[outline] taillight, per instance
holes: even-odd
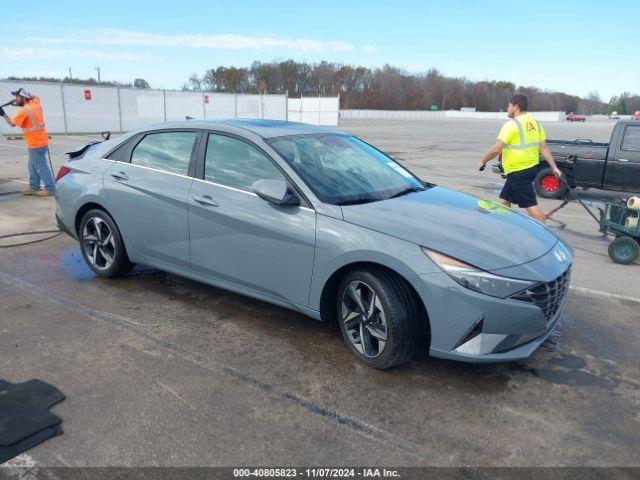
[[[71,170],[69,167],[65,166],[61,166],[55,178],[55,180],[56,182],[71,171]]]

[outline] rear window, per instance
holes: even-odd
[[[622,146],[622,149],[627,150],[640,151],[640,126],[627,126],[625,130]]]
[[[163,132],[161,133],[154,133],[146,135],[134,149],[131,158],[131,164],[138,165],[174,174],[187,175],[191,156],[195,140],[197,136],[197,132]]]
[[[131,148],[133,143],[139,139],[139,136],[134,138],[130,139],[122,144],[110,153],[107,158],[113,160],[118,161],[129,162],[130,158],[130,154]]]

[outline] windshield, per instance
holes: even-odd
[[[406,169],[389,157],[369,145],[354,137],[338,134],[316,134],[279,137],[268,140],[269,144],[280,154],[303,179],[321,201],[332,204],[345,205],[384,200],[424,189],[425,185]]]

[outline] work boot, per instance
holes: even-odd
[[[35,195],[40,197],[53,196],[54,194],[55,193],[45,190],[40,190],[36,192],[35,191]]]
[[[26,188],[21,191],[22,194],[26,196],[31,195],[36,195],[37,193],[37,192],[29,188]]]

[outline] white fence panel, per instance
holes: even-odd
[[[24,87],[41,99],[45,116],[45,124],[49,133],[70,133],[112,131],[127,131],[166,121],[179,121],[188,116],[196,119],[209,118],[259,118],[279,120],[301,121],[316,124],[337,125],[339,99],[310,97],[303,99],[288,99],[286,95],[271,94],[265,95],[204,92],[171,91],[110,87],[42,82],[16,82],[0,81],[0,100],[11,98],[11,91]],[[21,133],[19,129],[9,127],[6,123],[0,121],[0,134]],[[10,116],[15,113],[14,107],[7,107],[7,112]]]
[[[185,120],[186,116],[198,119],[204,119],[204,98],[201,92],[165,91],[166,113],[166,119],[168,122]]]
[[[304,97],[300,98],[292,98],[288,99],[288,120],[318,125],[337,126],[339,117],[339,97]]]
[[[206,118],[235,118],[236,114],[236,101],[235,94],[231,93],[205,93],[205,114]]]
[[[302,117],[301,98],[290,98],[287,100],[288,116],[288,121],[295,122],[302,122]]]
[[[320,112],[320,97],[301,97],[301,108],[303,112]]]
[[[113,88],[81,85],[63,85],[63,95],[68,131],[77,132],[98,132],[106,130],[115,131],[120,130],[117,90]]]
[[[262,104],[260,95],[250,94],[237,94],[237,118],[262,118]]]
[[[301,119],[302,123],[314,124],[315,125],[320,125],[320,97],[303,97],[301,100]]]
[[[550,111],[548,112],[530,112],[534,118],[540,121],[548,121],[553,122],[564,121],[566,120],[566,116],[564,112],[556,111]]]
[[[12,99],[11,91],[14,91],[21,87],[27,88],[31,94],[39,97],[45,116],[45,124],[47,131],[53,133],[64,132],[64,118],[62,106],[62,97],[60,84],[45,83],[7,82],[0,82],[0,100],[3,103]],[[10,127],[4,120],[0,120],[0,133],[5,134],[11,133],[20,134],[22,130]],[[6,113],[9,117],[13,117],[17,111],[17,107],[9,106],[4,108]]]
[[[120,89],[120,102],[122,118],[122,131],[128,131],[147,126],[156,123],[164,122],[165,118],[164,105],[164,92],[156,90]]]
[[[319,121],[320,125],[333,126],[337,126],[339,121],[339,97],[321,97],[320,100],[320,108]]]
[[[263,114],[263,118],[275,120],[287,120],[287,97],[284,95],[263,95],[262,98]]]

